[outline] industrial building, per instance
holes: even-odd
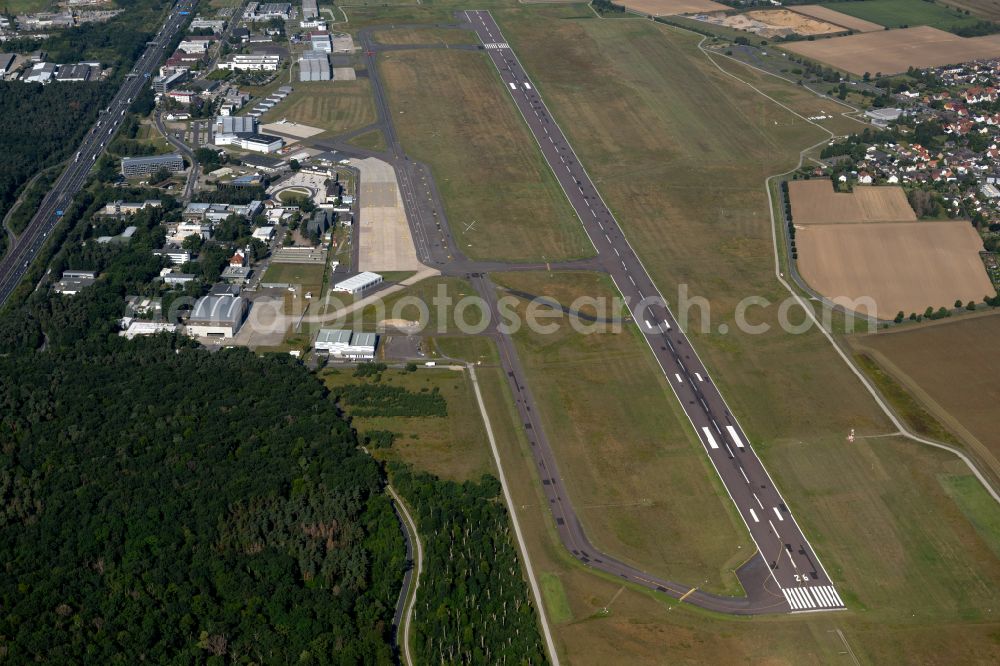
[[[342,329],[324,329],[319,330],[314,346],[317,351],[325,352],[332,356],[355,360],[370,360],[374,358],[378,340],[377,334],[364,332],[354,332]]]
[[[252,133],[245,133],[244,132],[229,134],[217,134],[215,137],[215,145],[219,146],[226,145],[233,145],[241,149],[264,153],[271,153],[280,150],[284,143],[282,138],[271,135]]]
[[[247,71],[277,71],[280,63],[280,56],[264,53],[254,53],[250,54],[236,54],[227,62],[222,62],[217,65],[218,69],[223,69]]]
[[[334,285],[333,290],[339,292],[346,292],[355,295],[373,287],[383,281],[382,276],[376,273],[366,271],[353,276]]]
[[[290,3],[267,3],[249,2],[244,15],[249,21],[265,21],[273,18],[284,20],[289,20],[292,11]]]
[[[54,63],[40,62],[32,66],[23,78],[23,82],[35,82],[44,84],[50,82],[54,76],[56,71],[56,66]]]
[[[0,78],[1,78],[12,70],[14,63],[16,59],[16,55],[11,53],[0,53]]]
[[[327,81],[331,80],[331,71],[329,59],[327,53],[321,51],[313,50],[304,53],[299,59],[300,77],[300,81],[306,82],[311,81]]]
[[[257,119],[250,117],[243,117],[227,115],[222,115],[216,117],[213,127],[215,145],[227,145],[234,142],[224,138],[239,133],[244,133],[253,134],[257,132]],[[221,142],[220,137],[224,137]]]
[[[302,19],[307,21],[315,19],[319,16],[317,4],[317,0],[302,0]]]
[[[56,81],[71,82],[84,82],[90,80],[92,71],[91,66],[87,64],[80,63],[78,64],[72,64],[60,65],[56,77]]]
[[[245,320],[247,311],[247,303],[240,295],[239,287],[232,285],[215,285],[210,293],[197,301],[187,323],[187,331],[189,335],[197,337],[207,337],[230,338],[236,334]]]
[[[96,273],[92,271],[68,270],[63,272],[60,280],[55,284],[53,288],[56,293],[69,296],[77,294],[83,289],[92,285],[96,282]]]
[[[330,33],[323,31],[316,31],[309,34],[311,48],[316,51],[320,51],[328,53],[332,53],[332,42]]]
[[[121,173],[126,177],[135,177],[154,174],[161,169],[166,169],[171,172],[179,172],[184,170],[184,162],[181,154],[173,153],[173,154],[145,157],[122,157]]]

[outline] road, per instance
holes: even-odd
[[[191,165],[185,185],[183,193],[183,200],[189,202],[192,198],[197,181],[198,175],[199,165],[193,150],[183,141],[173,136],[163,123],[161,112],[158,109],[154,111],[154,122],[157,129],[171,145],[172,145],[183,155],[187,158]]]
[[[569,501],[552,453],[536,420],[533,404],[509,336],[500,335],[501,354],[528,432],[560,536],[572,553],[584,563],[710,609],[734,613],[748,613],[842,609],[844,605],[831,580],[716,385],[614,218],[489,12],[472,10],[464,14],[482,41],[487,54],[535,138],[545,158],[582,223],[606,269],[629,304],[632,315],[757,546],[759,555],[741,569],[744,585],[760,576],[761,562],[767,574],[756,589],[747,588],[747,599],[719,597],[657,579],[601,554],[589,542]],[[482,296],[493,290],[484,274],[471,275]]]
[[[180,15],[181,11],[192,11],[194,0],[180,0],[171,11],[158,32],[137,61],[107,108],[102,111],[90,132],[86,135],[74,156],[43,200],[31,222],[0,262],[0,306],[5,303],[24,275],[59,220],[61,214],[70,204],[73,198],[82,188],[92,167],[120,126],[132,102],[157,69],[165,54],[165,46],[169,44],[189,17]]]

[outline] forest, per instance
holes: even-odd
[[[163,338],[109,343],[103,353],[76,351],[19,354],[0,359],[0,651],[14,662],[90,663],[193,662],[215,657],[261,663],[372,663],[392,660],[391,621],[404,563],[403,540],[376,462],[356,448],[357,441],[319,382],[288,357],[258,357],[246,351],[210,353]]]
[[[446,481],[395,463],[390,466],[393,485],[414,509],[425,552],[425,561],[416,603],[414,644],[417,664],[465,663],[486,664],[544,664],[546,659],[538,629],[536,612],[531,603],[511,534],[504,504],[499,499],[501,484],[492,476],[484,476],[479,483]]]
[[[95,121],[100,108],[104,107],[117,89],[122,78],[155,32],[164,9],[172,4],[166,0],[116,0],[117,5],[127,10],[106,23],[89,23],[73,28],[55,32],[43,45],[50,61],[58,63],[96,61],[113,68],[111,78],[97,82],[61,82],[45,85],[15,81],[0,81],[0,144],[4,149],[4,159],[0,161],[0,220],[4,217],[27,181],[41,170],[67,159],[74,152],[88,129]],[[29,44],[9,44],[4,48],[30,50],[41,47],[40,42]]]

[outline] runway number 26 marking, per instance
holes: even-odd
[[[805,574],[795,574],[794,577],[797,583],[798,582],[809,582],[809,577]]]

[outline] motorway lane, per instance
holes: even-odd
[[[628,302],[631,312],[733,501],[770,571],[769,588],[793,611],[840,609],[844,606],[829,577],[714,382],[608,209],[489,12],[472,11],[464,13],[481,39],[506,88],[532,132],[544,156],[582,222],[613,280]]]
[[[59,220],[58,211],[65,210],[83,186],[93,165],[119,127],[135,97],[148,82],[147,75],[151,76],[165,56],[164,45],[169,44],[189,17],[180,15],[179,11],[191,11],[194,0],[180,0],[170,12],[160,30],[137,61],[107,108],[100,113],[99,117],[78,148],[77,152],[46,195],[28,226],[0,262],[0,306],[5,303],[24,275]]]

